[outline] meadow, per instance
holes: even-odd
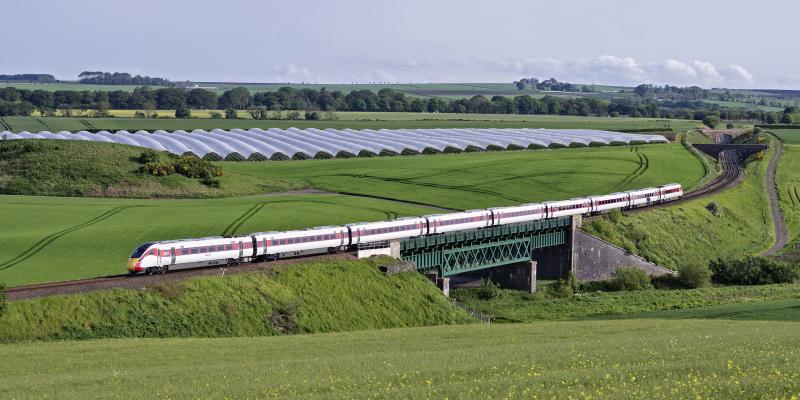
[[[76,398],[103,396],[109,398],[327,398],[599,398],[660,399],[693,398],[788,399],[800,396],[800,350],[797,345],[797,323],[767,321],[683,320],[614,320],[427,327],[294,336],[210,339],[131,339],[41,343],[0,344],[4,362],[0,364],[0,397],[17,399],[62,397],[65,392]]]
[[[794,144],[789,144],[790,140],[783,143],[783,154],[779,162],[776,175],[776,182],[781,210],[788,229],[789,243],[784,249],[781,256],[796,260],[800,254],[798,254],[798,238],[800,238],[800,177],[797,172],[800,168],[800,145]],[[800,139],[800,129],[797,134]],[[796,143],[800,143],[799,139]]]
[[[164,110],[158,114],[169,118],[139,118],[121,117],[105,118],[71,117],[0,117],[0,130],[37,132],[41,131],[118,130],[185,130],[200,129],[265,128],[314,127],[319,129],[332,128],[370,129],[433,128],[545,128],[562,129],[567,128],[612,130],[632,130],[651,129],[682,132],[697,126],[699,121],[643,118],[628,118],[586,117],[546,115],[472,114],[367,112],[336,112],[337,120],[253,120],[244,112],[240,112],[240,120],[199,118],[189,119],[174,119],[174,110]],[[123,110],[121,115],[132,115],[130,110]],[[198,116],[202,117],[206,115],[207,111],[200,111]]]

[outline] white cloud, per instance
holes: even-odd
[[[271,82],[284,82],[297,83],[301,82],[316,83],[321,83],[325,81],[319,76],[312,74],[310,69],[307,67],[299,66],[292,63],[283,65],[277,64],[272,66],[272,74],[267,77],[266,81]]]
[[[754,77],[751,73],[741,66],[732,64],[723,70],[723,75],[729,80],[735,82],[743,82],[751,85],[754,81]]]

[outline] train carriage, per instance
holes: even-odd
[[[345,226],[350,230],[351,245],[379,242],[383,241],[408,238],[427,234],[428,230],[427,219],[419,217],[410,217],[406,218],[402,218],[392,221],[350,224]]]
[[[630,207],[636,207],[647,206],[661,202],[662,198],[661,191],[657,188],[646,188],[627,192],[630,196]]]
[[[506,224],[516,223],[539,220],[544,219],[546,212],[545,204],[541,203],[532,203],[518,206],[494,208],[490,209],[493,219],[492,225],[495,226]]]
[[[286,257],[293,257],[312,254],[320,254],[333,250],[337,250],[349,244],[349,236],[346,227],[319,227],[300,231],[274,232],[264,232],[252,234],[253,239],[256,244],[256,254],[267,259],[276,259]]]
[[[428,234],[433,234],[449,232],[468,229],[474,229],[487,227],[492,225],[492,212],[487,209],[485,210],[473,210],[455,213],[430,215],[423,217],[427,219],[428,227]]]
[[[622,209],[630,207],[630,195],[624,191],[619,193],[615,193],[599,196],[595,196],[589,197],[590,203],[590,213],[597,213],[617,209]]]
[[[588,213],[591,207],[590,198],[576,198],[574,199],[545,203],[546,209],[546,218],[553,218],[565,216],[583,214]]]

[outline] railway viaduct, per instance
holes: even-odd
[[[549,219],[494,227],[453,232],[440,235],[414,238],[390,242],[359,249],[359,258],[379,254],[386,254],[405,261],[403,270],[415,270],[426,274],[447,293],[451,277],[466,274],[475,277],[485,277],[507,288],[536,291],[536,279],[561,279],[571,272],[580,280],[609,279],[618,266],[637,266],[652,275],[664,275],[671,271],[647,261],[620,248],[578,230],[582,221],[580,216]]]

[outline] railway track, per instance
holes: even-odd
[[[319,261],[349,259],[355,258],[357,254],[353,251],[340,253],[301,257],[268,262],[245,263],[234,267],[221,267],[217,266],[173,271],[165,274],[145,275],[122,275],[56,282],[12,287],[3,290],[7,300],[11,301],[28,299],[47,296],[89,292],[99,290],[122,288],[141,288],[194,277],[209,276],[216,276],[262,270],[268,270],[277,266],[288,265],[304,261]]]
[[[355,252],[347,252],[333,255],[324,255],[282,260],[265,263],[250,263],[230,268],[211,267],[195,269],[173,271],[163,275],[122,275],[39,284],[13,287],[4,290],[7,299],[12,301],[53,295],[77,293],[116,288],[138,288],[175,281],[197,276],[207,276],[267,269],[280,265],[290,264],[302,261],[336,259],[355,257]],[[626,212],[638,212],[680,203],[711,195],[737,185],[743,176],[742,168],[735,150],[726,150],[721,152],[719,158],[723,171],[721,175],[706,185],[685,194],[681,199],[663,204],[655,204],[648,207],[634,209]]]
[[[743,176],[743,169],[736,151],[732,149],[721,151],[718,159],[722,166],[722,174],[707,184],[684,194],[680,199],[666,203],[656,204],[646,207],[638,208],[626,211],[626,213],[635,213],[658,208],[670,206],[709,196],[733,187],[739,184]]]

